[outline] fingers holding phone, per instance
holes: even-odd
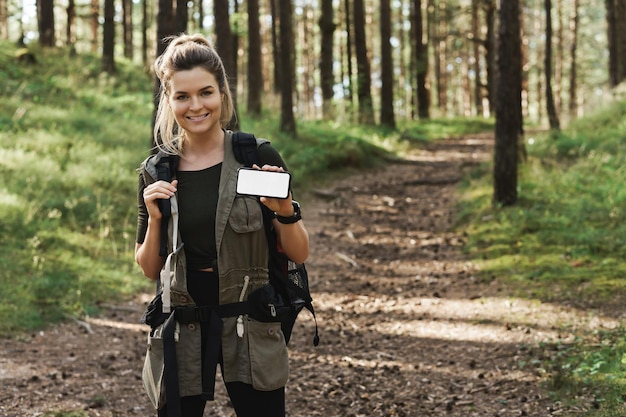
[[[285,199],[289,197],[291,176],[280,167],[265,165],[262,169],[253,164],[253,168],[240,168],[238,172],[237,187],[237,193],[245,195],[249,195],[268,198]]]

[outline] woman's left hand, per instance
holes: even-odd
[[[294,211],[292,204],[291,192],[288,197],[283,199],[281,198],[277,198],[261,197],[260,200],[262,203],[272,211],[282,216],[287,217],[293,215]],[[282,172],[286,171],[281,167],[269,165],[265,165],[262,167],[257,166],[259,165],[254,164],[251,168],[259,169],[265,171]]]

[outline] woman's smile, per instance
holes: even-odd
[[[204,114],[196,116],[187,116],[187,120],[188,119],[192,121],[201,121],[206,119],[209,115],[209,113],[205,113],[207,114]]]

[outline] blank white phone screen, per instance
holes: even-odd
[[[237,193],[247,195],[251,195],[278,198],[285,198],[288,196],[290,183],[290,174],[286,172],[261,171],[260,170],[243,168],[238,170]]]

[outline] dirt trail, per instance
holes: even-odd
[[[491,139],[476,137],[439,142],[414,151],[405,160],[337,182],[305,198],[303,211],[312,239],[312,253],[309,265],[322,341],[316,349],[311,344],[313,324],[306,311],[298,321],[291,344],[291,378],[288,388],[289,417],[331,416],[364,417],[410,416],[536,416],[561,415],[567,412],[548,398],[539,388],[541,372],[529,365],[536,342],[569,336],[560,330],[567,324],[571,330],[615,324],[610,320],[561,306],[509,298],[498,286],[497,276],[491,284],[481,284],[474,279],[475,267],[461,255],[464,238],[450,229],[456,206],[455,189],[465,171],[489,156]],[[154,414],[142,390],[140,378],[146,339],[145,327],[137,324],[148,294],[133,301],[105,307],[105,316],[83,322],[68,322],[48,330],[6,341],[0,347],[0,416],[53,416],[53,412],[81,410],[88,416],[146,416]],[[217,401],[208,405],[205,416],[233,417],[222,384],[217,384]]]

